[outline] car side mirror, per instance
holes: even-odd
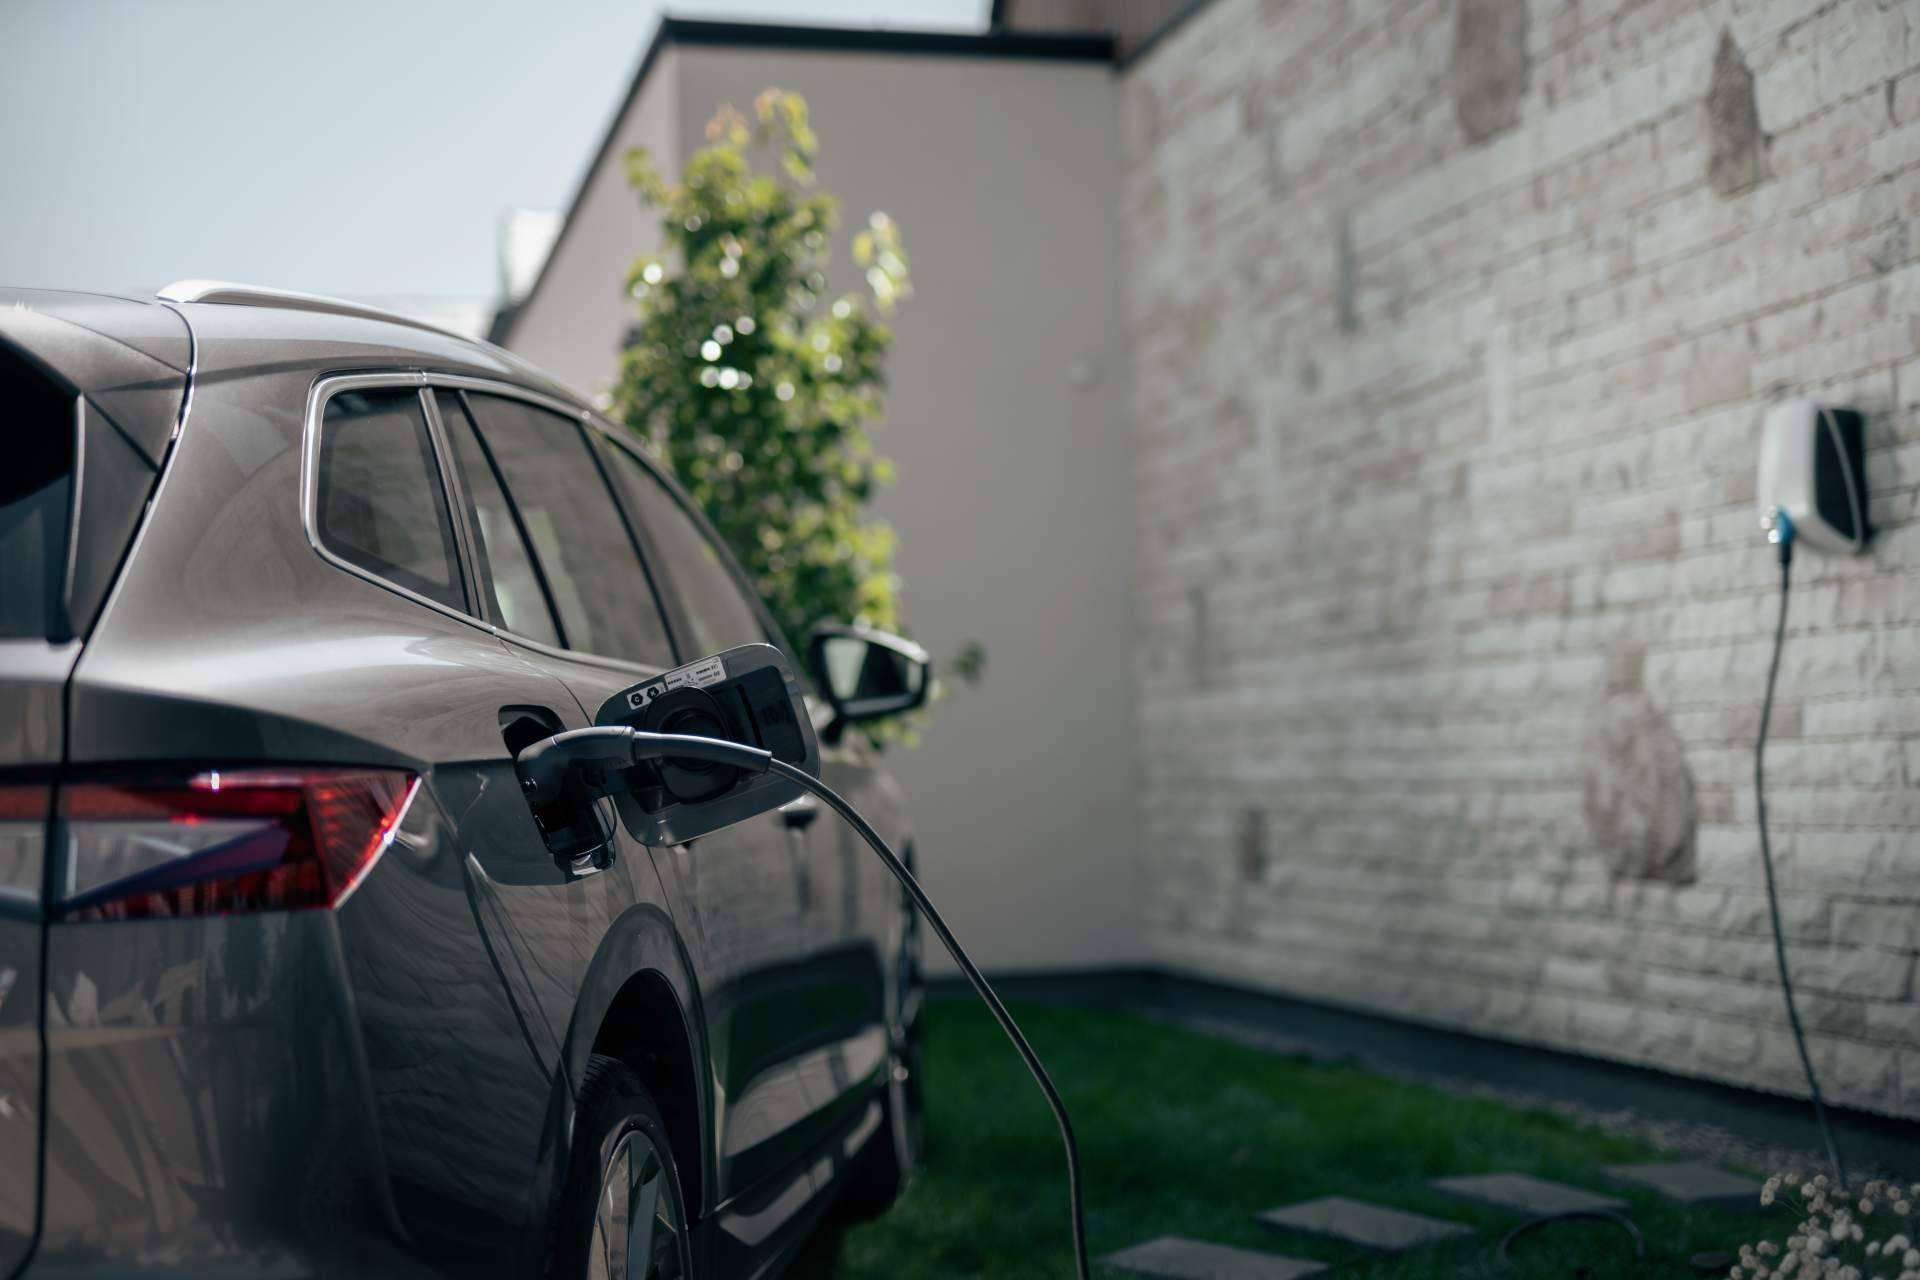
[[[864,627],[828,626],[815,629],[808,642],[808,667],[833,710],[836,727],[883,719],[910,711],[926,703],[931,685],[929,654],[915,643],[888,633]]]

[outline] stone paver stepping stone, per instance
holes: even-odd
[[[1327,1264],[1168,1235],[1101,1258],[1099,1264],[1162,1280],[1294,1280],[1327,1272]]]
[[[1334,1196],[1266,1211],[1259,1215],[1260,1221],[1271,1227],[1326,1235],[1355,1244],[1383,1250],[1401,1250],[1444,1239],[1473,1234],[1463,1225],[1351,1199]]]
[[[1609,1166],[1604,1171],[1614,1179],[1651,1188],[1666,1198],[1683,1205],[1759,1209],[1760,1183],[1704,1162],[1686,1161]]]
[[[1629,1206],[1621,1199],[1600,1195],[1583,1189],[1519,1174],[1498,1173],[1433,1179],[1431,1185],[1448,1193],[1515,1211],[1539,1215],[1579,1211],[1624,1211]]]

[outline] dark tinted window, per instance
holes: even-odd
[[[539,574],[516,516],[502,489],[494,465],[488,457],[456,392],[442,390],[436,393],[444,430],[461,476],[474,538],[481,590],[489,597],[491,620],[517,635],[548,644],[561,644]]]
[[[75,397],[63,393],[37,373],[0,350],[0,419],[6,422],[7,467],[0,468],[0,638],[55,638],[66,631],[62,606],[69,518],[69,486],[73,465],[76,430]]]
[[[331,552],[396,584],[457,609],[465,608],[450,517],[417,390],[381,390],[340,392],[328,401],[323,418],[319,464],[317,518],[320,540]]]
[[[741,644],[768,642],[768,636],[755,609],[707,536],[660,481],[622,448],[609,449],[616,475],[626,488],[681,599],[694,632],[688,657],[707,655]]]
[[[577,423],[521,401],[474,394],[468,400],[550,589],[567,645],[572,649],[656,665],[671,665],[671,647],[644,568]]]

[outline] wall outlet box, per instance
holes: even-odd
[[[1863,551],[1872,533],[1868,520],[1863,417],[1857,410],[1826,405],[1803,397],[1781,403],[1768,412],[1763,427],[1758,474],[1757,499],[1763,528],[1772,528],[1775,512],[1784,509],[1794,524],[1795,541],[1831,553],[1849,554]]]

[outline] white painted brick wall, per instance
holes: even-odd
[[[1753,451],[1764,407],[1781,394],[1815,392],[1866,411],[1878,545],[1858,562],[1800,556],[1768,772],[1786,921],[1817,1059],[1839,1103],[1920,1117],[1920,346],[1920,8],[1876,0],[1528,0],[1528,76],[1518,125],[1470,146],[1456,117],[1455,0],[1216,0],[1125,73],[1123,230],[1137,420],[1138,590],[1134,669],[1144,749],[1153,946],[1169,964],[1261,987],[1767,1089],[1802,1089],[1776,986],[1757,854],[1751,748],[1776,600],[1776,571],[1754,528]],[[1588,726],[1613,687],[1637,689],[1667,718],[1693,779],[1697,822],[1691,883],[1615,880],[1584,812]],[[1707,183],[1713,129],[1702,106],[1724,32],[1740,48],[1765,141],[1762,182],[1730,197]]]

